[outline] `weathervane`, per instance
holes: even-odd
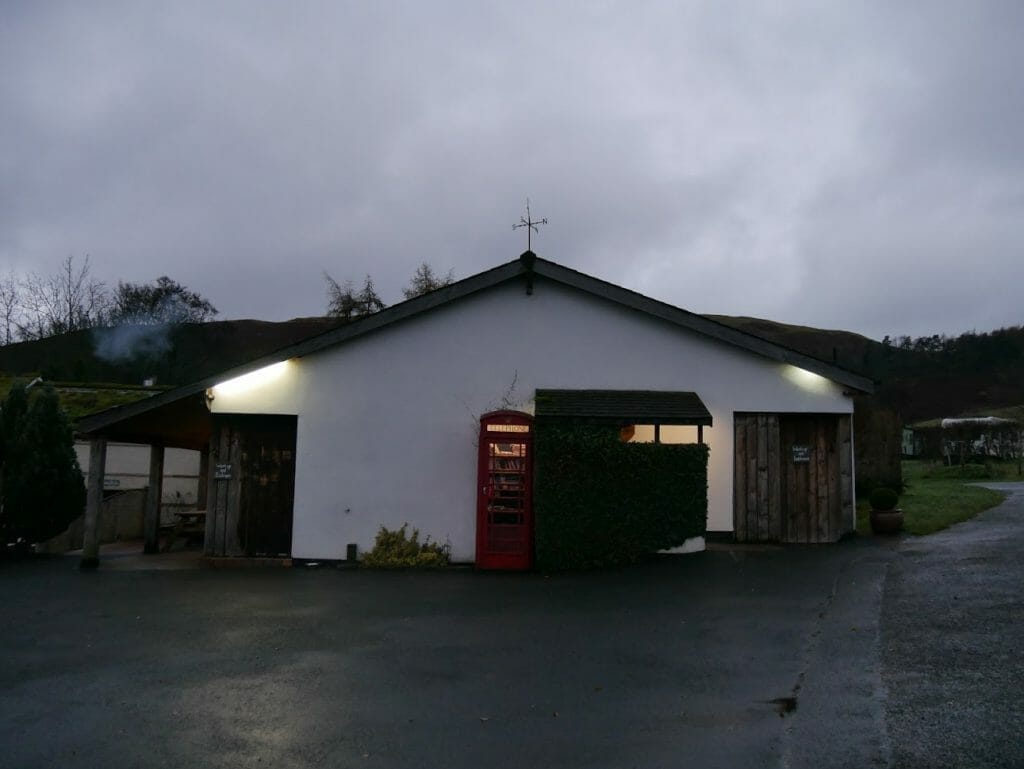
[[[520,217],[520,223],[512,225],[513,230],[521,228],[526,228],[528,237],[528,251],[532,251],[532,232],[539,232],[536,225],[542,224],[546,225],[549,221],[545,218],[538,220],[532,220],[530,209],[529,197],[527,198],[526,205],[527,214],[526,217]]]

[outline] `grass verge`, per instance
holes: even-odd
[[[964,480],[942,476],[948,472],[948,468],[934,468],[922,462],[904,462],[903,469],[906,489],[900,497],[900,506],[904,512],[906,533],[918,535],[930,534],[971,518],[979,513],[1000,503],[1006,497],[1001,492],[970,485],[966,482],[981,480],[996,480],[992,478],[968,478]],[[864,499],[857,502],[857,531],[862,534],[871,534],[869,518],[870,504]]]

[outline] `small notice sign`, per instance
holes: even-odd
[[[215,469],[215,480],[230,480],[232,477],[232,466],[229,462],[225,464],[216,464]]]
[[[804,445],[792,445],[792,461],[795,463],[809,463],[811,458],[811,447]]]

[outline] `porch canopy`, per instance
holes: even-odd
[[[198,450],[202,451],[208,447],[211,433],[211,416],[206,401],[205,390],[182,395],[178,390],[164,393],[84,418],[77,423],[76,432],[82,437],[88,439],[102,438],[106,440]]]
[[[693,392],[630,390],[585,390],[537,389],[536,394],[536,407],[535,416],[539,419],[550,419],[622,426],[634,424],[712,426],[712,416],[697,394]]]
[[[199,480],[196,504],[199,509],[205,508],[208,476],[208,454],[211,431],[211,415],[207,404],[205,387],[200,384],[169,391],[85,417],[75,425],[77,435],[90,441],[90,460],[87,484],[87,498],[84,525],[82,568],[95,568],[98,564],[100,507],[102,502],[108,441],[150,445],[149,481],[143,523],[145,553],[159,552],[159,535],[165,448],[170,447],[201,451]]]

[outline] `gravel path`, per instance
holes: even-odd
[[[882,676],[888,691],[886,716],[892,761],[894,767],[1024,767],[1024,522],[1024,484],[984,484],[1009,493],[1004,504],[939,534],[903,540],[898,557],[891,563],[885,586],[881,614]]]

